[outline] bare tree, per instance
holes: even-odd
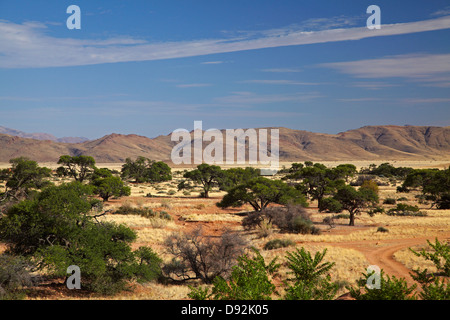
[[[204,235],[202,228],[200,227],[187,234],[173,234],[166,239],[165,244],[168,253],[173,256],[172,261],[163,267],[163,273],[170,279],[174,281],[184,281],[198,279],[205,283],[212,283],[215,278],[219,275],[223,277],[228,276],[238,256],[242,254],[247,243],[239,234],[226,229],[219,238],[214,239],[211,237]]]

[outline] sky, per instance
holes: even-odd
[[[56,0],[10,1],[0,0],[0,125],[27,132],[46,132],[58,137],[79,136],[95,139],[112,133],[144,135],[151,138],[169,134],[179,128],[193,130],[194,121],[202,121],[204,130],[213,128],[222,129],[280,127],[332,134],[369,125],[405,125],[450,126],[450,1],[332,0],[168,0],[152,1],[130,0]],[[80,29],[69,29],[66,22],[74,17],[66,9],[73,4],[80,8]],[[373,13],[366,11],[371,4],[380,7],[380,29],[366,27]]]

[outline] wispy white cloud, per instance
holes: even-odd
[[[413,22],[383,25],[380,30],[369,30],[365,27],[339,28],[315,31],[303,31],[292,27],[283,29],[269,30],[255,36],[246,36],[230,39],[208,39],[188,41],[151,43],[143,40],[130,37],[103,39],[92,39],[88,40],[52,37],[46,34],[46,26],[38,23],[32,24],[28,23],[18,24],[0,19],[0,68],[28,68],[74,66],[135,61],[144,61],[188,57],[278,47],[364,39],[373,37],[397,35],[445,29],[450,28],[450,16],[446,16],[428,20]]]
[[[202,62],[201,64],[210,65],[218,64],[222,64],[225,62],[223,61],[204,61],[206,62]]]
[[[368,97],[364,98],[350,98],[338,99],[338,101],[345,102],[368,102],[384,100],[385,99],[379,98],[371,97]]]
[[[450,102],[450,98],[407,98],[400,101],[402,102],[410,104],[421,104],[440,103],[448,103]]]
[[[362,60],[346,62],[331,63],[321,64],[320,66],[335,69],[343,73],[349,74],[358,78],[409,78],[413,79],[428,78],[433,75],[437,75],[450,72],[450,54],[418,54],[414,55],[400,55],[375,59]]]
[[[303,72],[303,70],[295,68],[271,68],[269,69],[262,69],[261,71],[265,72],[282,73],[294,73]]]
[[[449,15],[450,13],[450,6],[446,6],[446,7],[442,9],[432,13],[431,16],[442,16]]]
[[[312,85],[319,85],[319,83],[306,82],[302,82],[290,80],[245,80],[240,82],[245,83],[263,84],[276,85],[307,85],[305,86]]]
[[[212,86],[212,84],[206,83],[193,83],[189,84],[181,84],[177,85],[177,87],[182,88],[190,88],[207,87]]]
[[[218,103],[224,104],[239,105],[246,105],[246,106],[258,104],[278,103],[283,102],[303,102],[322,97],[321,93],[315,92],[300,93],[288,94],[258,94],[250,92],[236,92],[232,95],[215,98],[214,101]]]

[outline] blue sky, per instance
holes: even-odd
[[[378,1],[350,0],[341,1],[261,0],[95,1],[91,0],[7,1],[0,0],[0,125],[28,132],[45,132],[59,136],[82,136],[94,139],[112,133],[133,133],[151,137],[169,133],[179,128],[193,129],[194,120],[203,120],[203,128],[253,128],[273,126],[327,133],[335,133],[368,125],[417,125],[450,126],[450,5],[448,1]],[[66,8],[73,3],[81,8],[81,30],[68,30]],[[381,7],[381,30],[369,30],[366,26],[368,6],[373,4]]]

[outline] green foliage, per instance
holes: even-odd
[[[396,199],[394,198],[386,198],[383,202],[383,204],[387,204],[392,205],[396,204]]]
[[[342,204],[339,201],[332,197],[323,198],[319,206],[319,211],[322,212],[338,213],[342,212],[343,208]]]
[[[369,216],[373,217],[376,214],[381,213],[379,214],[385,213],[385,209],[383,207],[379,206],[375,206],[371,208],[370,208],[367,212]]]
[[[110,223],[96,223],[95,216],[91,214],[93,204],[89,197],[92,193],[92,187],[77,182],[49,187],[43,190],[35,199],[23,201],[11,207],[0,221],[0,240],[5,242],[8,246],[8,252],[18,255],[29,256],[35,260],[39,270],[46,270],[57,276],[65,276],[68,265],[78,265],[82,271],[82,284],[86,289],[105,294],[111,294],[126,288],[127,281],[143,279],[147,280],[157,272],[159,260],[147,250],[139,250],[136,254],[131,251],[131,243],[136,240],[136,233],[124,225],[117,225]]]
[[[361,184],[360,188],[363,188],[371,190],[376,194],[378,195],[379,191],[379,188],[377,182],[374,180],[366,180]]]
[[[366,285],[371,282],[374,275],[375,275],[375,271],[365,273],[356,283],[357,287],[349,286],[346,288],[349,290],[350,296],[357,300],[417,300],[414,291],[417,285],[409,287],[405,279],[392,276],[392,278],[385,274],[384,270],[380,270],[379,277],[379,288],[370,288]]]
[[[33,255],[39,247],[51,245],[63,244],[67,243],[78,230],[77,226],[86,224],[90,218],[86,215],[92,208],[91,203],[87,197],[92,194],[92,187],[76,182],[68,184],[63,184],[60,186],[52,186],[45,189],[33,200],[26,200],[10,207],[0,221],[0,240],[6,242],[10,251],[15,254],[20,255]]]
[[[190,180],[195,183],[201,185],[203,189],[202,197],[207,198],[209,197],[209,193],[213,187],[219,186],[219,182],[223,180],[223,171],[220,167],[215,165],[210,165],[205,163],[197,166],[197,168],[193,170],[186,172],[183,177]],[[180,188],[180,184],[178,187]]]
[[[313,222],[312,221],[301,216],[296,216],[292,221],[292,228],[293,232],[301,234],[320,234],[320,229],[314,226]]]
[[[282,248],[294,245],[295,244],[292,240],[288,239],[275,239],[267,242],[264,246],[264,250],[272,250],[280,248]]]
[[[29,160],[28,158],[22,157],[9,160],[12,168],[0,170],[0,175],[2,180],[6,180],[6,189],[4,194],[0,196],[0,202],[6,200],[20,200],[29,197],[32,190],[41,189],[52,184],[44,178],[51,177],[51,169],[44,167],[39,167],[36,161]]]
[[[273,295],[277,294],[275,285],[272,283],[271,278],[279,269],[280,265],[276,263],[276,257],[267,264],[258,250],[253,249],[253,255],[245,254],[239,257],[237,265],[233,267],[233,271],[228,282],[223,277],[217,277],[214,283],[211,296],[215,300],[271,300]]]
[[[295,169],[292,167],[292,173],[286,176],[286,179],[300,180],[300,184],[296,188],[302,191],[314,200],[318,200],[320,209],[322,206],[322,201],[326,195],[333,195],[337,189],[345,185],[345,181],[342,179],[346,179],[354,174],[354,168],[350,165],[342,165],[335,168],[328,168],[322,164],[318,163],[306,162],[304,166],[296,165]]]
[[[393,208],[387,211],[386,215],[399,216],[426,216],[426,213],[420,212],[420,210],[417,206],[407,205],[409,204],[398,203],[395,208]]]
[[[247,167],[245,168],[231,168],[226,170],[222,170],[222,175],[218,178],[218,182],[220,190],[226,191],[231,189],[239,185],[244,184],[249,181],[260,176],[260,169],[256,169],[251,167]]]
[[[350,220],[349,225],[352,226],[354,225],[354,220],[355,214],[358,214],[364,208],[370,206],[374,206],[378,201],[378,196],[372,189],[360,187],[358,190],[351,186],[346,185],[339,189],[334,197],[334,199],[338,201],[342,205],[342,209],[348,211],[350,215]]]
[[[382,227],[378,227],[377,230],[377,232],[380,232],[385,233],[390,231],[386,228]]]
[[[120,177],[112,176],[106,177],[101,177],[94,179],[91,183],[94,187],[94,193],[100,196],[104,201],[108,201],[110,197],[114,196],[115,197],[127,196],[131,194],[131,190],[130,187],[125,186],[123,182]]]
[[[172,176],[171,169],[167,164],[161,161],[156,162],[145,157],[139,156],[134,162],[129,158],[125,159],[125,163],[122,167],[121,171],[121,175],[123,179],[134,179],[135,183],[152,182],[161,182],[168,181],[172,180]]]
[[[83,155],[75,156],[64,155],[59,158],[58,164],[63,165],[57,169],[58,174],[62,176],[69,176],[77,181],[82,182],[90,176],[94,172],[96,160],[92,157]]]
[[[326,255],[327,249],[325,249],[321,252],[316,252],[313,258],[310,252],[306,251],[303,247],[300,249],[296,248],[295,252],[288,252],[286,257],[288,262],[287,265],[291,271],[290,273],[295,277],[289,280],[299,281],[306,282],[314,282],[316,281],[327,273],[334,267],[335,263],[325,262],[322,263],[323,259]]]
[[[383,163],[378,166],[378,167],[374,164],[370,165],[369,168],[364,168],[360,170],[360,173],[365,174],[369,174],[378,176],[383,177],[392,177],[405,178],[409,173],[413,171],[413,169],[408,167],[395,167],[393,166],[389,163]]]
[[[33,285],[33,279],[30,270],[32,267],[31,263],[23,258],[24,257],[1,254],[0,257],[0,300],[14,300],[23,299],[25,295],[24,289],[29,286]]]
[[[445,275],[445,276],[450,277],[450,244],[441,242],[436,238],[434,244],[427,240],[427,242],[430,248],[430,252],[424,249],[419,252],[417,252],[412,249],[410,249],[416,256],[425,258],[425,259],[433,262],[437,269]]]
[[[217,277],[210,292],[208,288],[196,288],[190,287],[191,291],[188,295],[191,299],[202,300],[212,299],[215,300],[270,300],[275,296],[279,295],[273,282],[272,278],[277,275],[277,272],[280,266],[277,262],[277,256],[267,264],[258,250],[252,247],[253,252],[252,256],[245,254],[238,258],[238,264],[233,267],[233,271],[230,278],[227,280],[222,277]],[[286,293],[283,299],[294,300],[328,300],[334,298],[339,287],[337,283],[331,281],[328,273],[335,264],[322,261],[326,253],[326,249],[322,252],[317,252],[313,258],[310,253],[303,249],[292,252],[288,252],[287,259],[288,267],[293,278],[287,279],[284,283],[286,286]]]
[[[328,300],[333,299],[336,294],[339,287],[337,283],[333,283],[329,274],[330,270],[334,267],[335,263],[326,262],[322,262],[326,254],[327,249],[321,252],[316,252],[313,258],[310,252],[306,251],[303,247],[292,252],[287,252],[287,265],[290,270],[288,274],[293,275],[293,278],[289,278],[286,282],[287,286],[285,299],[290,300]]]
[[[273,180],[262,177],[258,177],[231,189],[223,198],[221,202],[217,203],[217,206],[221,208],[235,207],[239,207],[247,203],[253,207],[255,211],[261,211],[266,208],[268,204],[273,203],[285,205],[289,203],[307,206],[306,200],[303,194],[299,191],[280,180]]]
[[[276,206],[278,207],[270,207],[263,210],[250,213],[243,219],[242,224],[245,230],[249,230],[257,227],[261,228],[264,222],[270,224],[274,225],[279,228],[281,232],[312,234],[317,234],[318,230],[313,224],[309,217],[308,213],[302,205],[297,205],[289,204],[284,207]]]
[[[159,218],[168,220],[172,220],[172,217],[165,211],[157,211],[150,208],[134,208],[130,206],[125,206],[125,205],[120,207],[114,211],[114,214],[133,215],[138,215],[147,218]]]

